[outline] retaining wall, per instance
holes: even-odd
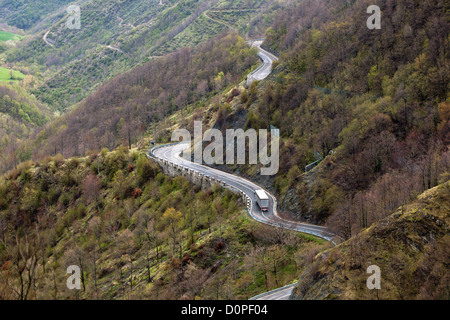
[[[146,155],[149,159],[155,161],[161,168],[164,174],[172,177],[183,176],[190,182],[201,187],[203,190],[211,188],[215,185],[227,188],[233,192],[238,193],[242,196],[243,201],[247,204],[247,208],[251,210],[251,201],[249,197],[242,191],[235,188],[229,185],[225,182],[210,176],[204,174],[190,168],[161,159],[155,156],[153,152],[155,150],[168,145],[163,145],[152,148]]]

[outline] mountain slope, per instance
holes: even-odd
[[[40,23],[42,19],[59,11],[74,1],[72,0],[42,0],[38,1],[30,0],[17,1],[9,0],[1,0],[0,3],[0,21],[5,22],[9,25],[24,30],[28,30]]]
[[[183,178],[169,178],[164,176],[157,165],[147,159],[143,152],[121,148],[112,152],[105,151],[82,158],[63,159],[58,156],[33,164],[23,164],[0,179],[0,299],[176,299],[246,299],[258,293],[290,283],[297,276],[297,267],[303,268],[309,259],[328,245],[311,236],[304,236],[264,226],[247,217],[240,195],[218,187],[206,190],[193,186]],[[82,274],[80,290],[68,290],[66,268],[71,265],[79,266]]]
[[[449,236],[450,214],[450,183],[448,182],[422,193],[415,201],[400,208],[391,215],[375,224],[351,239],[318,255],[313,262],[301,276],[297,285],[294,290],[293,299],[420,299],[446,300],[450,299],[450,281],[448,271],[450,260],[450,240]],[[365,270],[371,265],[377,265],[381,270],[381,290],[369,290],[366,286],[366,280],[370,275]]]
[[[157,121],[163,127],[171,126],[169,118],[176,110],[183,110],[189,105],[201,104],[201,99],[216,94],[237,80],[258,61],[255,50],[250,48],[243,39],[235,34],[223,34],[194,49],[184,49],[171,55],[149,62],[111,80],[86,99],[75,109],[57,119],[46,127],[29,146],[40,155],[61,153],[65,156],[84,155],[86,151],[104,147],[114,148],[122,143],[130,146],[147,130],[154,129]]]
[[[64,15],[50,28],[39,34],[31,35],[17,48],[8,52],[7,61],[16,64],[32,65],[37,72],[47,71],[43,83],[35,90],[35,94],[43,101],[57,110],[62,111],[83,99],[100,84],[114,76],[152,59],[185,47],[192,47],[236,26],[246,21],[254,21],[253,25],[239,28],[243,33],[256,29],[263,16],[267,21],[282,5],[267,6],[274,1],[264,0],[252,1],[252,10],[247,12],[246,16],[241,15],[242,6],[250,6],[247,2],[238,1],[227,7],[228,12],[235,13],[236,17],[234,22],[225,25],[219,16],[214,20],[207,18],[206,12],[220,8],[229,2],[222,0],[194,0],[184,1],[166,0],[161,6],[158,1],[123,1],[113,0],[103,1],[100,8],[96,1],[90,0],[80,2],[81,28],[77,30],[67,29],[66,24],[69,15]],[[273,6],[274,12],[269,11]]]
[[[229,113],[220,123],[223,130],[243,124],[254,129],[276,127],[280,129],[280,172],[269,181],[279,199],[280,210],[296,219],[322,224],[328,222],[343,238],[348,238],[390,213],[397,207],[410,201],[419,193],[447,180],[450,136],[449,91],[449,62],[450,43],[448,39],[449,24],[446,16],[448,2],[438,0],[421,3],[410,0],[382,1],[378,3],[383,13],[381,30],[369,30],[366,26],[368,1],[303,1],[279,14],[268,31],[263,46],[279,55],[280,61],[269,78],[249,89],[242,99],[233,101],[233,109],[246,111]],[[254,179],[261,180],[251,166],[237,166],[232,168]],[[316,161],[318,154],[325,159],[317,169],[302,175],[307,165]]]
[[[22,143],[31,137],[37,130],[51,119],[51,115],[48,109],[43,105],[33,96],[28,93],[26,88],[13,84],[8,84],[4,83],[0,85],[0,173],[8,169],[15,166],[20,162],[31,156],[23,147]]]

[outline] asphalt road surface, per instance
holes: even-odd
[[[255,190],[263,188],[252,182],[241,177],[189,161],[181,157],[182,150],[190,147],[190,142],[184,142],[182,143],[174,144],[153,148],[151,152],[153,156],[198,172],[205,175],[219,180],[229,188],[233,190],[244,192],[247,196],[249,200],[249,213],[251,217],[260,222],[278,227],[315,235],[335,244],[335,235],[329,231],[324,227],[295,221],[291,221],[281,218],[278,214],[277,210],[276,199],[271,193],[266,190],[265,191],[269,197],[269,211],[262,212],[256,202]],[[264,63],[247,77],[247,85],[249,85],[255,80],[263,80],[271,73],[272,65],[278,58],[260,47],[263,41],[253,41],[250,45],[258,47],[258,54]],[[255,300],[287,300],[292,292],[294,285],[284,287],[254,297]]]
[[[249,214],[257,221],[278,227],[314,235],[335,243],[335,235],[329,231],[326,227],[309,224],[296,221],[292,221],[281,218],[278,214],[276,207],[276,198],[269,192],[265,190],[269,197],[269,210],[265,212],[261,211],[256,201],[255,190],[263,188],[248,180],[233,174],[228,173],[197,163],[186,160],[181,155],[184,149],[190,148],[190,142],[184,142],[180,143],[157,147],[152,149],[151,154],[155,157],[181,166],[221,181],[230,189],[244,192],[248,197],[250,201],[249,206]],[[257,296],[254,300],[287,300],[293,291],[293,285],[282,289]]]
[[[261,46],[263,42],[262,40],[258,41],[251,42],[252,47],[257,47],[258,51],[258,54],[261,59],[263,63],[258,69],[248,75],[247,80],[247,85],[250,85],[254,80],[258,80],[259,81],[264,79],[270,74],[272,69],[272,65],[274,61],[278,60],[278,58],[272,54],[261,48]]]
[[[251,199],[250,215],[257,220],[261,222],[279,227],[315,235],[333,242],[334,234],[328,231],[326,227],[309,224],[296,221],[287,220],[279,217],[276,207],[276,198],[269,192],[265,190],[269,197],[269,210],[265,212],[261,211],[256,201],[255,190],[264,189],[258,185],[248,180],[233,174],[228,173],[204,165],[189,161],[181,157],[182,150],[190,147],[190,142],[175,144],[160,147],[153,150],[153,155],[158,158],[170,162],[174,163],[193,170],[203,174],[217,179],[223,182],[233,189],[242,191]]]

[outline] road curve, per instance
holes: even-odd
[[[249,205],[249,213],[254,219],[267,224],[287,229],[306,233],[318,236],[329,241],[333,241],[334,234],[328,231],[326,227],[309,224],[301,222],[291,221],[281,218],[278,214],[276,207],[276,199],[269,191],[265,190],[269,197],[269,210],[263,213],[259,208],[256,202],[256,198],[254,191],[263,188],[255,183],[241,177],[212,168],[204,165],[189,161],[181,157],[181,154],[184,149],[190,148],[190,142],[182,143],[167,145],[154,148],[152,152],[154,157],[173,163],[200,173],[204,175],[212,177],[222,182],[229,188],[244,192],[250,200]]]
[[[288,299],[292,293],[293,289],[296,284],[295,282],[295,284],[291,284],[284,287],[280,288],[267,292],[261,294],[253,297],[248,300],[288,300]]]
[[[181,157],[181,154],[184,149],[190,148],[190,142],[184,142],[160,146],[154,148],[149,152],[149,156],[172,163],[218,180],[226,187],[245,194],[247,199],[247,209],[250,216],[261,223],[314,235],[336,244],[335,240],[336,236],[324,227],[305,223],[289,221],[278,216],[276,198],[269,192],[265,190],[269,197],[269,212],[262,212],[256,203],[254,191],[263,188],[252,182],[241,177],[189,161]],[[258,48],[258,55],[264,63],[254,71],[247,76],[247,87],[255,80],[263,80],[271,73],[272,65],[278,58],[265,50],[261,48],[262,40],[248,42]],[[270,291],[251,298],[251,300],[288,300],[293,290],[295,284],[287,286]]]
[[[149,153],[150,156],[163,161],[166,161],[215,179],[222,183],[227,188],[244,193],[247,197],[248,212],[253,219],[265,224],[314,235],[322,238],[335,244],[335,235],[325,227],[283,219],[278,215],[276,198],[269,192],[265,190],[269,197],[269,210],[266,212],[262,212],[256,202],[254,191],[258,189],[263,189],[262,187],[244,178],[216,169],[197,163],[186,160],[181,155],[182,151],[191,147],[191,142],[183,142],[172,144],[159,146],[152,149]],[[293,286],[289,286],[254,297],[257,300],[287,300],[293,290]]]
[[[48,45],[52,47],[55,47],[54,44],[51,43],[47,38],[50,31],[49,29],[44,35],[43,38],[44,42]]]
[[[272,66],[273,62],[278,60],[278,58],[272,54],[261,48],[263,40],[259,40],[255,41],[249,42],[252,47],[256,47],[258,50],[258,55],[263,62],[261,66],[247,76],[247,86],[249,86],[253,81],[257,80],[259,81],[264,79],[270,74],[272,70]]]

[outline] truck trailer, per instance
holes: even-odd
[[[264,190],[255,190],[255,192],[254,192],[258,206],[260,207],[261,211],[268,211],[269,209],[269,198]]]

